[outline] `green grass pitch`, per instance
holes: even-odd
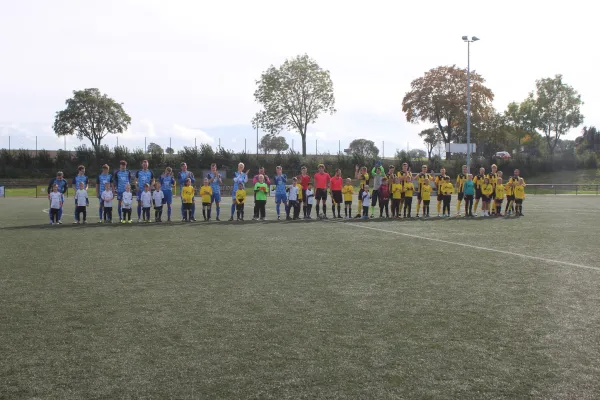
[[[67,199],[63,226],[48,226],[47,199],[0,198],[0,399],[154,398],[159,399],[259,398],[274,399],[354,398],[519,399],[523,398],[588,399],[600,398],[600,259],[598,255],[599,196],[529,196],[524,205],[525,217],[518,219],[464,219],[274,222],[274,207],[270,198],[267,222],[126,225],[97,225],[96,199],[91,199],[89,226],[72,226],[73,199]],[[226,204],[221,215],[228,218],[230,204]]]

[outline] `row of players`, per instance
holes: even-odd
[[[386,175],[379,161],[372,169],[373,191],[368,188],[369,177],[366,167],[356,168],[356,178],[360,183],[358,199],[360,213],[355,217],[369,218],[369,203],[371,207],[371,218],[374,218],[374,208],[379,203],[380,217],[388,216],[391,199],[391,218],[411,217],[413,192],[417,189],[417,218],[423,202],[423,217],[429,217],[429,205],[432,188],[430,183],[434,182],[437,190],[438,216],[442,207],[443,216],[450,216],[450,201],[455,189],[443,168],[435,179],[425,165],[416,177],[418,188],[412,183],[414,177],[405,163],[401,171],[396,174],[392,165]],[[310,177],[303,166],[301,176],[293,178],[292,185],[287,185],[287,177],[278,166],[275,180],[275,198],[277,217],[281,219],[280,204],[284,203],[287,219],[299,218],[300,203],[303,205],[304,218],[311,218],[312,203],[317,200],[316,210],[319,217],[326,218],[326,206],[327,192],[331,193],[333,215],[341,218],[341,204],[344,204],[346,218],[352,217],[352,198],[354,191],[351,178],[347,178],[345,187],[339,168],[333,177],[324,172],[324,166],[320,164],[314,178],[317,190],[313,193]],[[483,167],[475,178],[466,173],[466,165],[456,181],[456,190],[458,194],[457,215],[460,215],[461,202],[465,199],[465,216],[476,216],[478,203],[481,199],[483,215],[501,215],[502,201],[506,194],[507,202],[505,212],[511,213],[514,203],[517,207],[517,215],[521,215],[525,184],[518,171],[503,186],[502,175],[494,165],[491,173],[486,175]],[[171,218],[172,188],[175,182],[169,167],[156,183],[152,173],[148,168],[148,161],[143,161],[141,169],[135,174],[138,188],[145,188],[137,191],[138,209],[138,220],[150,221],[150,208],[155,205],[155,221],[162,221],[163,203],[168,205],[168,222]],[[122,223],[131,222],[131,208],[133,200],[130,182],[125,183],[124,191],[119,191],[119,181],[131,176],[123,160],[119,171],[114,174],[114,183],[106,165],[96,184],[101,187],[104,179],[104,190],[100,195],[100,220],[112,220],[112,202],[116,191],[119,204],[119,217]],[[201,189],[204,220],[211,220],[211,203],[216,203],[217,220],[219,220],[220,188],[222,179],[213,163]],[[194,178],[183,162],[179,173],[180,183],[184,178],[181,190],[183,220],[195,221]],[[232,194],[231,221],[236,210],[238,219],[243,219],[243,208],[246,194],[245,185],[249,171],[243,172],[244,166],[241,162],[233,178],[238,187]],[[253,180],[255,200],[254,219],[265,219],[264,210],[270,181],[262,168]],[[89,204],[87,197],[87,180],[84,167],[79,167],[79,172],[72,182],[77,185],[75,223],[80,223],[80,215],[85,215],[85,206]],[[49,194],[51,201],[51,220],[60,223],[63,197],[59,183],[64,180],[60,172],[49,188],[61,196]],[[323,206],[323,214],[318,214],[321,201]],[[473,200],[475,200],[475,213],[473,213]],[[186,190],[190,196],[186,202]],[[293,217],[289,216],[293,209]]]

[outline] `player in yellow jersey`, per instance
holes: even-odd
[[[458,196],[457,197],[458,201],[457,202],[456,216],[460,216],[461,204],[464,198],[464,184],[467,179],[468,175],[467,166],[463,164],[462,168],[462,172],[457,176],[456,183],[456,188]]]
[[[491,172],[486,175],[489,180],[490,180],[490,184],[492,185],[493,189],[492,195],[490,196],[491,206],[491,215],[495,215],[496,211],[495,202],[495,187],[497,183],[498,173],[496,164],[492,164],[491,168]]]
[[[419,213],[421,205],[422,199],[421,192],[426,180],[428,181],[427,184],[428,186],[433,179],[433,177],[427,171],[427,165],[423,165],[420,173],[416,177],[418,187],[417,188],[417,202],[416,217],[419,218]],[[427,212],[427,216],[429,216],[429,212]],[[411,180],[412,182],[412,177]]]
[[[244,183],[240,182],[238,185],[238,189],[235,193],[235,197],[237,216],[237,220],[239,221],[243,221],[244,217],[244,206],[246,198],[246,192],[245,188]]]
[[[402,170],[398,172],[397,176],[398,175],[401,179],[400,182],[403,186],[405,182],[412,182],[413,180],[412,173],[407,163],[406,162],[402,164]],[[402,211],[404,202],[405,194],[406,193],[402,192],[402,196],[400,200],[399,209],[400,211],[401,209]]]
[[[450,217],[450,209],[451,197],[454,191],[454,187],[451,182],[449,176],[446,176],[443,183],[441,185],[441,190],[443,197],[443,207],[442,211],[444,217]]]
[[[400,212],[401,208],[400,207],[403,191],[403,186],[402,182],[403,178],[396,176],[391,186],[390,192],[392,199],[392,218],[400,218]]]
[[[481,185],[481,189],[482,207],[482,216],[490,216],[489,208],[490,204],[491,195],[494,189],[488,178],[486,177]]]
[[[511,176],[508,180],[507,186],[511,187],[513,196],[511,205],[511,209],[509,213],[510,214],[516,210],[514,208],[515,204],[514,187],[519,183],[520,179],[523,179],[520,175],[520,170],[515,168],[513,176]],[[526,184],[524,180],[523,181],[523,186],[526,187]]]
[[[514,207],[514,189],[511,183],[507,182],[508,183],[504,186],[506,197],[506,203],[505,210],[504,214],[507,216],[511,214]]]
[[[430,217],[430,202],[432,189],[429,178],[426,178],[423,182],[423,184],[420,189],[419,195],[423,202],[423,217]],[[418,205],[417,208],[418,210]]]
[[[505,195],[505,188],[503,184],[502,183],[502,178],[498,177],[495,189],[495,200],[496,214],[494,215],[501,217],[502,215],[501,210],[502,212],[502,205]]]
[[[362,209],[362,198],[363,198],[362,194],[366,185],[368,185],[369,179],[369,175],[367,172],[367,168],[368,167],[364,166],[359,169],[359,165],[356,165],[355,170],[355,177],[359,182],[358,202],[358,206],[359,214],[356,215],[355,218],[361,218],[360,212]]]
[[[344,199],[345,219],[352,218],[352,210],[351,212],[352,205],[352,201],[354,192],[354,188],[351,178],[347,178],[345,186],[342,188],[342,192]]]
[[[479,170],[479,174],[477,175],[473,178],[473,182],[475,183],[475,195],[474,214],[473,214],[476,218],[477,214],[477,210],[479,203],[480,200],[482,196],[481,191],[481,185],[483,184],[485,177],[485,168],[480,168]]]
[[[403,190],[405,195],[404,200],[404,205],[403,212],[404,218],[412,218],[411,215],[412,204],[414,188],[414,183],[413,185],[412,181],[406,181],[403,186]]]
[[[212,188],[209,184],[208,178],[204,178],[203,185],[200,189],[200,194],[202,201],[202,206],[204,221],[210,221],[211,215],[211,205],[212,193]]]
[[[440,213],[442,204],[444,197],[442,187],[445,182],[447,177],[445,168],[441,168],[440,171],[439,175],[435,178],[435,182],[437,194],[437,209],[438,217],[440,217]]]
[[[194,202],[194,194],[195,190],[191,184],[191,179],[189,178],[185,180],[185,185],[182,189],[181,195],[183,203],[184,209],[184,222],[191,222],[192,205]]]
[[[515,216],[524,216],[522,212],[522,205],[525,198],[525,183],[523,178],[515,178],[513,183],[514,187],[515,207]]]

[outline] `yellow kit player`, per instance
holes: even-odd
[[[364,166],[359,169],[359,165],[356,165],[355,170],[355,177],[359,182],[358,203],[358,207],[359,213],[354,218],[361,218],[360,210],[362,209],[362,202],[363,197],[362,195],[366,185],[368,185],[369,179],[369,175],[367,172],[367,168],[368,167]]]
[[[417,204],[416,217],[419,218],[419,214],[421,203],[423,200],[421,195],[426,179],[427,181],[427,185],[430,185],[430,183],[433,179],[432,175],[427,172],[427,165],[423,165],[421,171],[416,178],[418,187],[417,200]],[[429,216],[429,209],[428,207],[427,216]],[[425,211],[424,214],[425,216]],[[428,205],[429,206],[429,202]]]
[[[481,185],[484,183],[485,175],[485,168],[480,168],[479,173],[480,174],[476,175],[473,179],[474,184],[475,182],[475,195],[474,214],[473,214],[476,218],[477,214],[477,210],[479,203],[479,202],[482,197],[481,189]]]
[[[351,210],[352,206],[352,200],[354,192],[354,188],[351,178],[347,178],[345,186],[343,186],[342,191],[344,202],[345,208],[345,219],[352,218],[352,214]]]
[[[495,199],[496,215],[498,216],[502,216],[502,204],[506,193],[505,188],[502,182],[502,178],[498,177],[495,189]]]
[[[456,216],[460,216],[461,204],[464,198],[464,184],[467,180],[468,175],[467,166],[463,164],[462,168],[462,172],[457,176],[456,183],[456,188],[458,196],[457,197],[457,203]]]
[[[203,185],[200,189],[200,195],[202,199],[202,206],[204,221],[210,221],[211,215],[211,205],[212,193],[212,188],[209,184],[208,178],[204,178]]]
[[[437,209],[438,217],[440,216],[440,212],[442,204],[444,198],[442,186],[443,186],[445,182],[447,177],[445,168],[441,168],[440,170],[440,174],[435,178],[435,182],[437,193]]]
[[[515,208],[515,216],[524,216],[522,212],[522,208],[523,202],[525,198],[525,183],[523,178],[518,178],[518,182],[515,178],[514,188]]]

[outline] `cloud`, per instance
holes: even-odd
[[[198,139],[202,143],[214,143],[215,139],[202,130],[198,129],[190,128],[182,126],[177,124],[173,124],[173,135],[176,137],[188,140],[193,140],[194,138]]]

